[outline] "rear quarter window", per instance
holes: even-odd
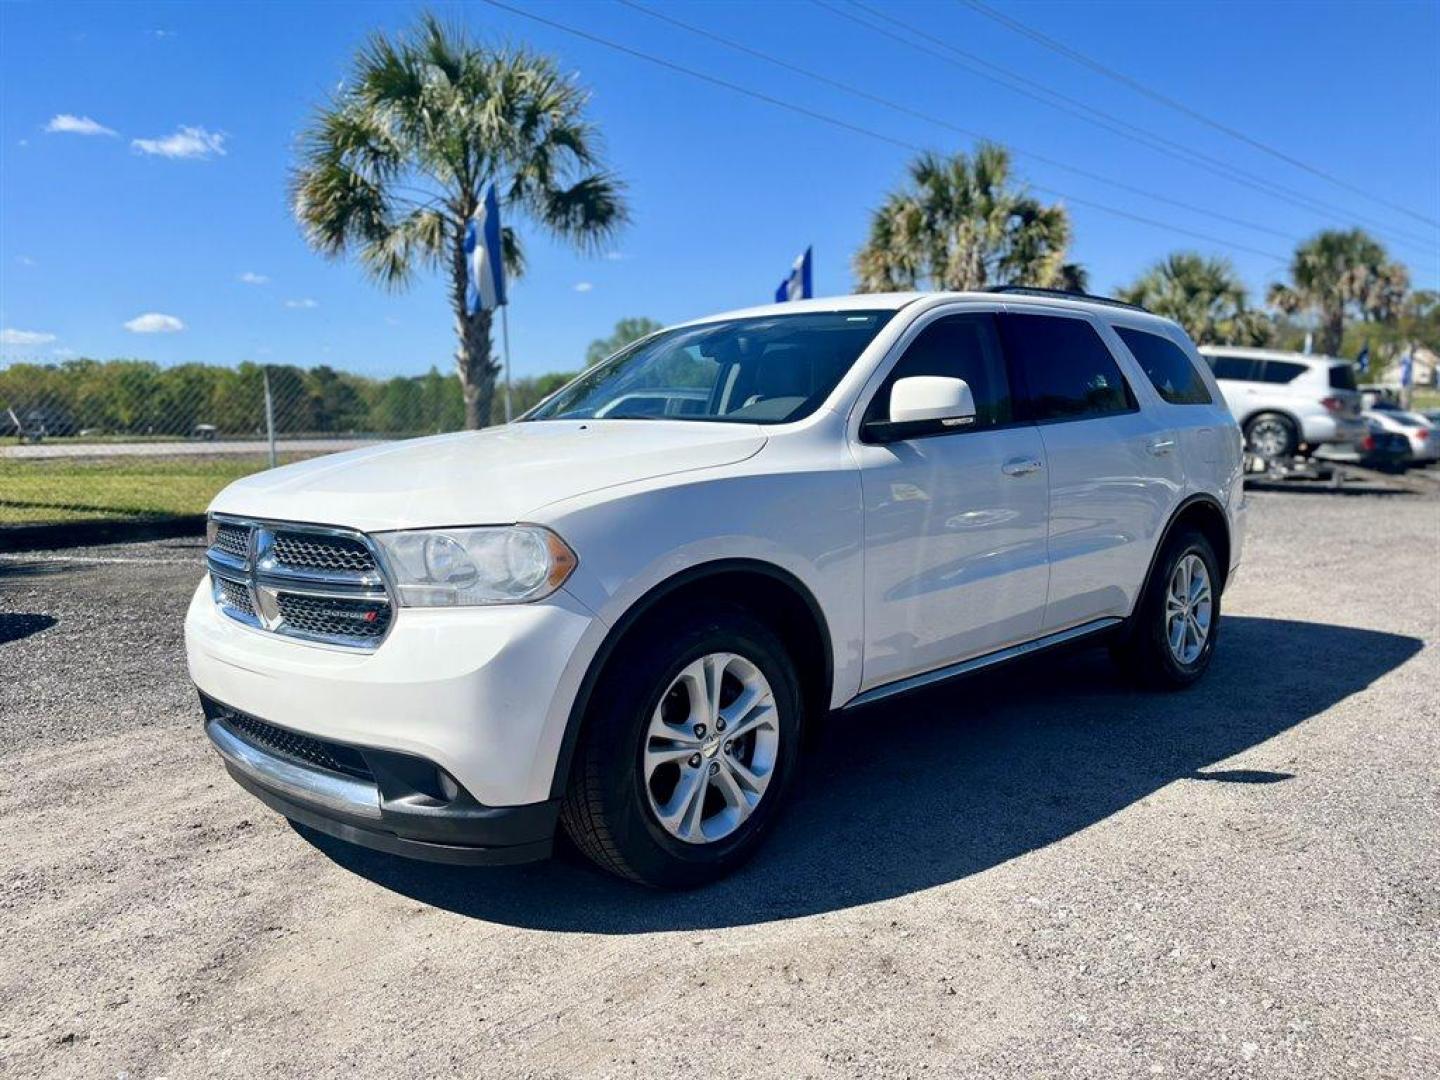
[[[1332,365],[1329,370],[1329,386],[1333,389],[1354,391],[1358,389],[1353,366],[1347,364]]]
[[[1115,326],[1115,330],[1129,349],[1162,399],[1172,404],[1211,404],[1212,400],[1209,390],[1186,352],[1171,340],[1160,335],[1131,328]]]

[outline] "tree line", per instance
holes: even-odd
[[[15,418],[27,427],[40,426],[50,435],[193,436],[211,426],[221,435],[263,435],[266,430],[264,383],[268,372],[276,431],[288,435],[411,435],[452,431],[465,427],[466,406],[459,381],[433,366],[423,375],[371,378],[321,365],[312,367],[244,362],[235,367],[190,363],[166,367],[139,359],[100,360],[81,358],[51,364],[17,363],[0,370],[0,427],[12,427]],[[516,414],[533,406],[571,377],[559,373],[516,379],[511,386]],[[503,422],[503,402],[498,394],[493,401],[491,423]]]

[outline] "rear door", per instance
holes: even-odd
[[[1048,551],[1050,575],[1043,630],[1052,633],[1101,618],[1126,616],[1142,584],[1154,544],[1184,483],[1176,431],[1157,421],[1153,411],[1142,411],[1135,391],[1095,320],[1083,315],[1017,308],[1001,316],[1002,337],[1022,395],[1023,414],[1036,424],[1044,446],[1049,475]]]

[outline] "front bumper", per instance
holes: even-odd
[[[406,857],[459,865],[499,865],[532,861],[550,856],[559,809],[559,800],[509,807],[482,806],[464,789],[443,784],[438,766],[422,758],[369,747],[343,746],[281,729],[201,695],[206,732],[233,779],[257,798],[286,817],[344,841]]]
[[[372,652],[328,648],[255,629],[219,613],[207,583],[202,582],[192,600],[184,628],[190,679],[205,696],[282,729],[340,745],[390,751],[424,759],[445,770],[483,806],[504,807],[541,803],[553,798],[557,763],[577,690],[606,626],[563,590],[541,603],[466,609],[399,609],[384,644]]]

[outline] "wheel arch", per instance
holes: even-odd
[[[1152,552],[1137,602],[1149,585],[1162,552],[1178,527],[1193,526],[1211,543],[1219,562],[1219,576],[1218,591],[1223,594],[1230,570],[1231,543],[1229,519],[1223,506],[1216,497],[1207,493],[1195,493],[1182,500],[1172,513]]]
[[[759,559],[728,558],[695,565],[662,580],[631,604],[611,627],[590,662],[570,708],[551,783],[551,797],[563,796],[594,691],[622,644],[636,629],[669,607],[713,600],[745,606],[768,622],[792,651],[808,713],[812,719],[828,712],[834,676],[833,645],[827,618],[811,590],[790,571]]]

